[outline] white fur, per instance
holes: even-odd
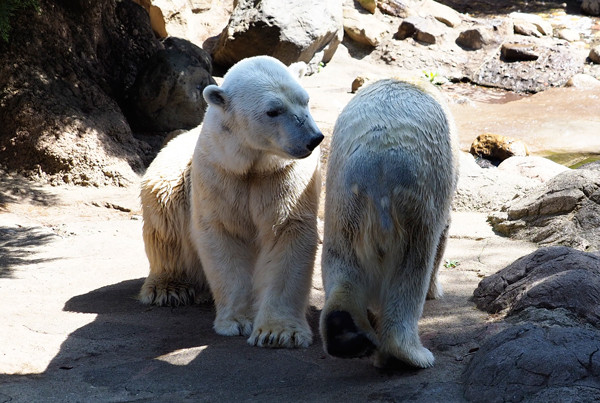
[[[144,237],[151,267],[150,274],[142,289],[141,297],[144,302],[163,305],[166,301],[154,297],[173,287],[173,283],[184,284],[183,291],[165,303],[183,303],[186,295],[194,294],[209,285],[216,307],[215,332],[225,335],[246,335],[251,345],[279,347],[307,347],[312,341],[312,333],[305,318],[318,236],[316,222],[320,184],[318,143],[323,138],[308,110],[308,95],[285,66],[273,58],[261,56],[242,60],[225,75],[222,87],[210,86],[203,91],[209,105],[195,146],[173,139],[148,169],[142,189],[144,213]],[[162,249],[185,250],[184,256],[200,257],[190,270],[183,264],[171,269],[173,258]],[[154,165],[165,159],[180,160],[164,170]],[[157,246],[151,236],[159,233],[163,245]],[[156,215],[162,217],[160,226],[154,225]],[[183,183],[177,189],[172,183]]]
[[[418,323],[426,297],[436,298],[442,295],[436,274],[445,246],[452,197],[456,185],[458,152],[451,116],[436,93],[425,85],[419,86],[396,80],[382,80],[362,89],[343,110],[336,123],[329,156],[326,188],[325,225],[322,265],[326,302],[321,317],[321,331],[326,351],[330,350],[327,317],[333,312],[348,312],[357,328],[343,337],[353,337],[359,334],[365,335],[377,351],[375,364],[383,367],[391,356],[417,367],[430,367],[434,361],[433,355],[421,344],[418,334]],[[376,325],[368,316],[368,312],[374,313]]]

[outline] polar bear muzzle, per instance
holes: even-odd
[[[305,158],[309,156],[316,147],[318,147],[324,138],[324,136],[315,123],[310,113],[300,114],[289,113],[282,116],[280,137],[278,140],[283,149],[293,158]]]

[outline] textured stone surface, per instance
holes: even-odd
[[[329,62],[343,37],[342,0],[310,1],[295,0],[288,2],[282,2],[278,0],[239,0],[226,27],[221,34],[212,54],[215,63],[227,68],[244,58],[259,55],[270,55],[288,65],[300,61],[309,64],[309,72],[315,70],[320,62]]]
[[[577,169],[563,172],[524,196],[510,201],[503,212],[490,215],[489,219],[495,231],[508,236],[532,241],[542,245],[565,245],[581,250],[595,251],[600,250],[600,176],[597,171],[588,169]]]
[[[154,55],[139,73],[129,95],[134,118],[129,121],[137,130],[152,132],[163,132],[181,129],[192,129],[202,122],[206,106],[202,92],[207,85],[216,83],[211,75],[212,67],[210,56],[207,52],[188,41],[178,38],[169,37],[164,41],[165,49],[158,52]]]
[[[345,34],[355,41],[364,45],[375,47],[379,45],[384,37],[388,32],[386,26],[378,23],[377,20],[372,19],[353,8],[345,7],[343,14],[343,22]]]
[[[130,1],[119,2],[104,0],[91,2],[83,0],[61,1],[40,0],[40,13],[32,11],[16,14],[11,23],[13,27],[10,42],[0,41],[0,148],[0,164],[10,171],[42,179],[50,183],[99,186],[111,184],[125,186],[133,182],[136,174],[143,170],[150,147],[134,138],[123,111],[125,94],[133,83],[140,68],[161,47],[151,30],[148,16],[142,7]]]
[[[471,80],[477,84],[513,90],[517,92],[538,92],[549,88],[562,86],[575,74],[582,72],[584,58],[576,49],[544,41],[536,41],[536,38],[525,37],[521,39],[515,39],[508,42],[501,49],[497,50],[497,54],[489,58],[472,73]]]
[[[573,402],[596,401],[600,384],[600,331],[581,327],[543,326],[533,323],[524,323],[508,329],[488,339],[474,356],[465,373],[465,396],[469,401],[490,403],[532,401],[558,401]]]
[[[482,280],[473,293],[473,299],[479,309],[492,313],[506,312],[509,316],[531,307],[554,309],[562,308],[569,311],[600,329],[600,255],[578,251],[567,247],[545,247],[521,258],[500,271]]]

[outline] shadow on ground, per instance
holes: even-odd
[[[16,391],[28,390],[31,396],[21,395],[17,401],[33,401],[43,396],[46,401],[62,400],[67,401],[300,401],[401,401],[415,399],[422,401],[463,401],[459,378],[466,362],[454,359],[458,354],[451,350],[454,343],[444,341],[444,335],[450,340],[470,338],[474,329],[468,326],[443,326],[424,338],[424,343],[430,347],[438,360],[435,367],[427,370],[404,369],[381,371],[374,368],[367,359],[341,360],[325,356],[319,338],[309,349],[263,349],[249,346],[243,337],[221,337],[212,330],[214,315],[212,304],[173,308],[146,307],[135,299],[144,279],[125,281],[73,297],[65,304],[64,311],[98,314],[94,321],[70,334],[44,373],[37,375],[0,375],[0,384],[9,385],[3,392],[5,397],[14,398]],[[310,321],[316,336],[320,310],[311,306]],[[430,343],[440,344],[440,350]]]
[[[0,226],[0,278],[8,278],[12,277],[14,271],[21,266],[26,266],[54,259],[34,258],[38,253],[37,248],[50,242],[55,239],[56,235],[48,230],[41,227],[10,227]]]
[[[40,186],[29,180],[20,177],[7,175],[0,170],[0,210],[6,208],[7,204],[12,203],[21,203],[27,199],[31,204],[41,206],[48,206],[56,204],[58,200],[57,196],[47,192]]]

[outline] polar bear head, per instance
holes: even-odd
[[[232,67],[225,75],[221,86],[209,85],[203,90],[203,95],[209,106],[204,124],[213,124],[207,122],[214,114],[219,116],[214,120],[231,135],[237,136],[240,144],[258,151],[269,153],[285,158],[306,158],[323,140],[323,135],[312,118],[308,106],[309,96],[298,80],[304,72],[297,64],[289,68],[275,58],[264,56],[258,56],[242,60]]]

